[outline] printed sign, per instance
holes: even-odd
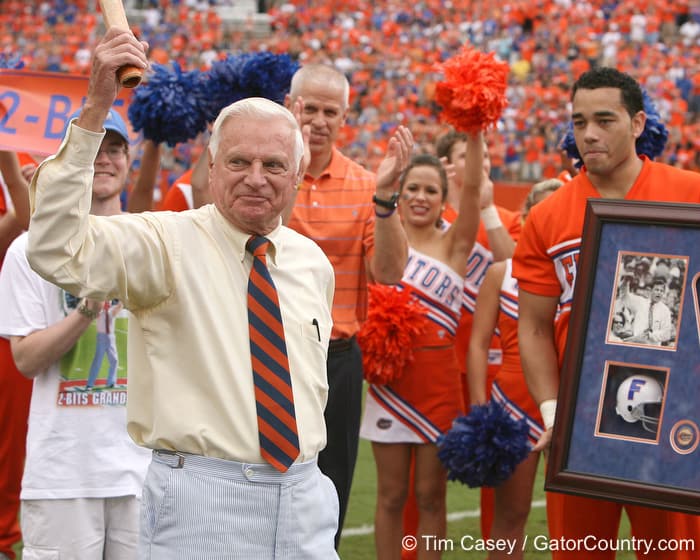
[[[0,149],[29,152],[34,154],[49,155],[56,152],[62,139],[67,120],[84,102],[88,84],[88,76],[22,70],[0,69]],[[113,106],[129,125],[127,110],[132,90],[122,89]],[[136,136],[130,128],[131,139]]]

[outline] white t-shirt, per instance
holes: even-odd
[[[29,419],[26,461],[22,484],[21,499],[101,498],[133,495],[140,496],[151,452],[133,443],[126,431],[126,334],[128,315],[122,311],[115,321],[119,363],[115,388],[106,388],[104,381],[109,365],[105,358],[94,390],[85,390],[90,367],[95,352],[96,330],[94,323],[88,328],[73,349],[34,380]],[[25,232],[15,240],[8,250],[0,276],[0,336],[25,336],[59,322],[77,306],[78,300],[66,292],[42,279],[30,268],[25,255],[28,236]]]

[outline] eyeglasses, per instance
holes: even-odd
[[[110,160],[117,160],[126,155],[126,151],[125,147],[118,145],[111,145],[104,148],[102,148],[97,152],[96,159],[98,159],[102,154],[106,154]]]

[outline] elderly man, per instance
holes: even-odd
[[[256,98],[240,101],[222,110],[213,128],[210,144],[209,182],[214,203],[185,213],[149,213],[102,218],[88,216],[94,159],[103,135],[103,121],[118,92],[117,71],[123,65],[147,66],[145,47],[128,32],[111,29],[96,47],[85,108],[71,126],[57,155],[40,167],[30,189],[34,206],[27,255],[34,270],[77,296],[101,300],[118,298],[133,315],[129,335],[130,383],[126,426],[135,443],[154,450],[143,494],[139,558],[167,559],[188,558],[336,558],[333,538],[337,526],[338,504],[333,484],[318,470],[317,455],[327,442],[323,414],[327,396],[326,351],[330,334],[334,279],[331,264],[314,242],[281,225],[280,215],[298,183],[304,142],[293,114],[271,101]]]

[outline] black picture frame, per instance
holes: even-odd
[[[563,361],[556,416],[544,489],[548,490],[691,513],[700,514],[700,302],[700,205],[597,199],[588,200],[565,354]]]

